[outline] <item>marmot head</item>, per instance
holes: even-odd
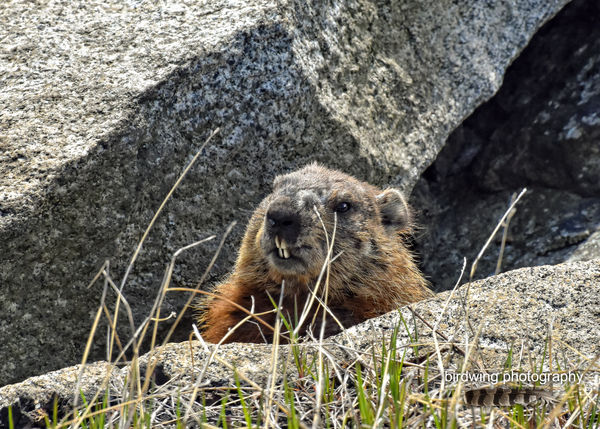
[[[269,277],[274,281],[303,279],[307,281],[316,279],[320,272],[326,259],[329,241],[334,243],[332,256],[342,253],[332,265],[332,269],[340,276],[372,271],[374,265],[385,270],[385,264],[394,261],[392,253],[402,252],[408,254],[401,237],[411,231],[411,212],[401,193],[395,189],[381,190],[341,172],[327,169],[316,164],[311,164],[295,172],[277,177],[274,182],[272,193],[263,201],[253,216],[249,230],[254,230],[252,248],[261,255],[253,255],[268,266]]]
[[[251,309],[262,316],[263,323],[274,324],[273,302],[280,302],[288,320],[293,321],[302,307],[311,314],[300,327],[304,333],[313,325],[315,331],[324,319],[329,326],[323,331],[327,336],[339,331],[339,326],[326,316],[317,319],[321,306],[303,307],[310,291],[318,293],[342,326],[347,327],[397,308],[401,305],[430,297],[431,293],[402,238],[411,230],[410,210],[400,192],[394,189],[381,190],[338,171],[332,171],[314,163],[292,173],[276,177],[272,193],[263,200],[250,219],[239,253],[235,268],[226,281],[216,287],[213,299],[200,301],[198,308],[204,311],[199,320],[205,324],[205,339],[214,342],[222,340],[235,325],[237,330],[227,341],[260,342],[273,336],[262,332],[257,323],[244,321],[246,314],[241,308]],[[333,258],[323,282],[316,282],[326,262],[331,243]]]

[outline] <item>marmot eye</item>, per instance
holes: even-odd
[[[343,213],[348,211],[351,207],[350,203],[346,202],[340,202],[335,206],[334,211],[339,213]]]

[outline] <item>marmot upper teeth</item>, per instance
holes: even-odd
[[[278,254],[280,258],[287,259],[290,257],[289,250],[288,252],[287,244],[284,239],[280,239],[279,236],[276,235],[274,239],[275,240],[275,244],[278,250]]]
[[[287,249],[288,247],[286,242],[284,239],[280,239],[279,236],[276,235],[274,241],[275,239],[275,244],[277,248],[277,249],[281,250],[282,249]]]

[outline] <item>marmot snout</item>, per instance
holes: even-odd
[[[343,173],[312,164],[295,172],[275,178],[272,193],[263,200],[250,219],[233,273],[215,291],[217,297],[201,301],[199,306],[202,312],[200,317],[206,341],[218,342],[239,322],[248,315],[236,306],[259,313],[273,310],[273,302],[282,302],[281,312],[291,322],[297,319],[326,262],[329,244],[333,243],[332,256],[336,257],[329,267],[327,302],[330,309],[344,327],[348,327],[406,304],[432,296],[403,239],[411,232],[411,212],[401,193],[394,189],[381,190]],[[255,342],[272,341],[273,333],[262,324],[250,319],[234,331],[225,341]],[[317,333],[322,319],[319,306],[315,304],[311,314],[301,332],[305,332],[314,319],[313,332]],[[327,318],[325,330],[327,336],[341,330],[333,319]],[[276,314],[270,313],[260,317],[272,327]],[[323,298],[325,288],[322,281],[317,294]],[[316,311],[320,317],[313,317]]]

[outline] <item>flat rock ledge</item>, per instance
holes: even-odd
[[[473,363],[466,369],[492,371],[504,367],[510,349],[513,353],[512,369],[524,369],[534,361],[538,366],[544,357],[544,371],[559,367],[591,375],[599,369],[597,360],[600,355],[600,260],[520,269],[462,286],[457,291],[440,293],[434,298],[366,322],[325,340],[322,347],[335,365],[344,365],[359,360],[367,363],[398,326],[396,346],[407,351],[406,359],[418,359],[435,352],[432,328],[437,327],[435,336],[442,354],[450,345],[459,350],[449,362],[444,363],[445,371],[459,371],[465,354],[469,354]],[[268,378],[273,372],[279,378],[287,367],[287,377],[295,378],[289,346],[280,346],[276,352],[272,346],[237,344],[223,346],[211,357],[214,348],[195,341],[169,344],[158,348],[139,359],[142,372],[151,361],[155,367],[152,380],[158,387],[167,383],[185,389],[195,385],[202,387],[235,387],[233,366],[243,380],[249,380],[259,386],[267,386]],[[80,367],[75,366],[0,388],[0,424],[6,423],[7,407],[12,405],[14,416],[27,420],[38,409],[51,410],[55,396],[62,404],[71,405],[76,387],[89,398],[97,393],[100,387],[109,385],[113,393],[123,386],[128,368],[112,368],[106,361],[87,365],[77,384]],[[316,343],[306,342],[299,346],[309,357],[320,349]],[[415,343],[419,346],[415,356]],[[278,356],[274,366],[273,356]]]

